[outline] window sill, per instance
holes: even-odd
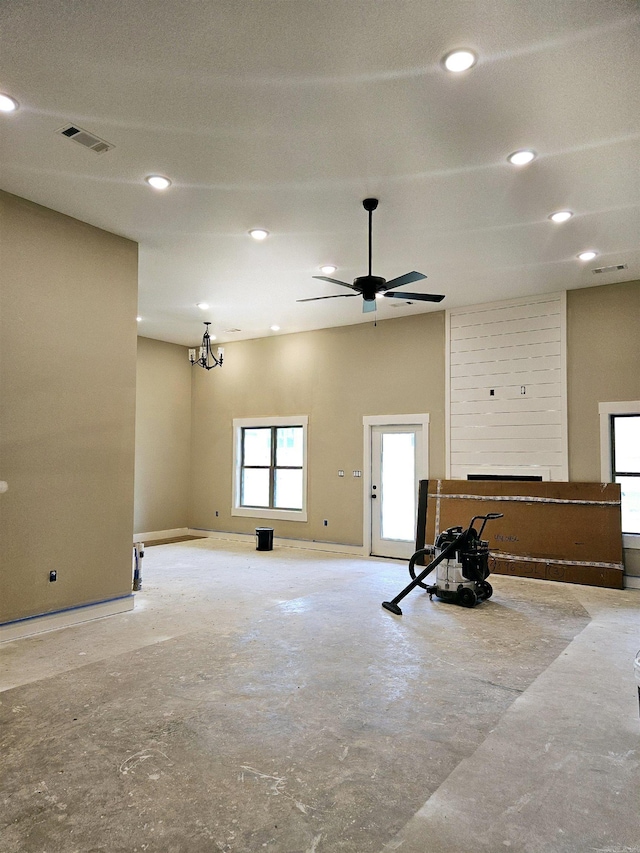
[[[262,519],[303,522],[307,522],[307,513],[304,509],[299,511],[293,510],[285,510],[262,508],[237,507],[232,508],[231,515],[236,516]]]

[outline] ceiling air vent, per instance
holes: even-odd
[[[229,328],[231,329],[224,330],[223,334],[230,334],[237,333],[241,332],[241,330],[236,328]]]
[[[68,125],[57,131],[62,135],[99,154],[104,153],[115,147],[115,146],[74,125]]]
[[[597,274],[600,273],[608,273],[622,270],[627,269],[627,264],[617,264],[619,265],[614,265],[593,269],[592,272]]]

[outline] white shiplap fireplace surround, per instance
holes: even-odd
[[[447,478],[466,479],[469,474],[515,476],[538,476],[545,480],[568,480],[566,365],[566,296],[564,292],[455,309],[447,312]]]

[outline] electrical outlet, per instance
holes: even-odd
[[[215,514],[216,517],[219,517],[219,511],[216,511]]]
[[[323,524],[325,527],[328,526],[328,521],[329,520],[325,519],[323,520]]]
[[[53,570],[49,572],[49,582],[53,582],[57,581],[57,571]]]

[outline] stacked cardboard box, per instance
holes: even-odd
[[[490,542],[491,572],[621,589],[623,585],[622,541],[620,503],[620,486],[616,484],[547,482],[439,480],[420,481],[419,505],[416,550],[434,542],[439,532],[456,525],[467,527],[473,516],[502,512],[504,517],[487,525],[482,536]]]

